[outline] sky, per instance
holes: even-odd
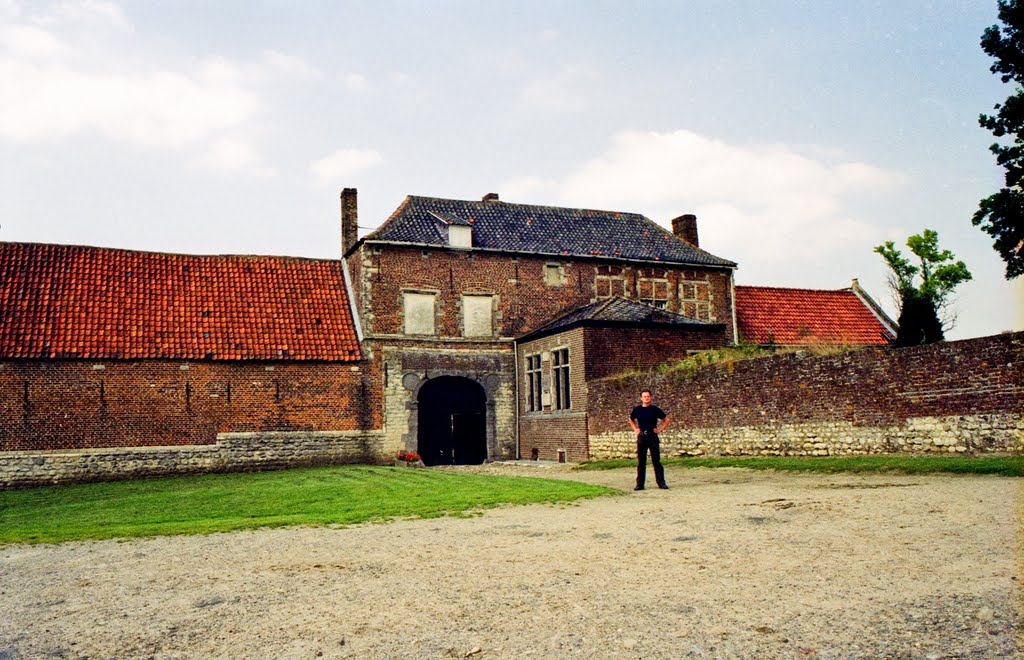
[[[997,22],[995,0],[913,2],[528,0],[507,1],[206,1],[0,0],[0,241],[59,243],[199,254],[270,254],[337,259],[340,253],[339,192],[346,187],[358,188],[360,236],[380,225],[408,194],[471,200],[496,191],[503,201],[642,213],[665,227],[683,212],[697,214],[701,248],[738,263],[736,284],[833,289],[848,287],[853,277],[895,317],[885,264],[872,248],[932,228],[974,275],[951,304],[957,322],[946,338],[959,339],[1024,329],[1024,281],[1009,283],[989,237],[969,222],[979,200],[997,190],[1003,178],[988,147],[994,140],[977,119],[1014,90],[988,71],[992,61],[978,47],[982,30]]]

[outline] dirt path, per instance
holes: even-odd
[[[807,475],[729,470],[670,470],[671,489],[604,497],[572,505],[513,507],[491,510],[478,517],[405,521],[343,529],[302,528],[122,542],[115,541],[0,547],[0,658],[45,656],[276,657],[670,658],[691,657],[950,657],[1024,657],[1019,645],[1021,481],[996,477]],[[485,471],[578,479],[628,489],[631,471],[585,472],[494,465]]]

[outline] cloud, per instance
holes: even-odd
[[[84,23],[92,25],[99,25],[129,32],[133,29],[130,22],[119,6],[111,2],[100,0],[81,0],[64,2],[56,6],[52,14],[42,22],[62,20],[74,23]]]
[[[293,80],[306,81],[315,81],[323,79],[323,73],[300,57],[286,54],[275,50],[268,50],[263,53],[263,59],[270,71],[279,76]]]
[[[254,116],[261,109],[261,100],[256,93],[241,87],[205,84],[198,76],[172,71],[158,71],[142,74],[114,73],[84,73],[65,66],[42,65],[0,59],[0,139],[23,143],[56,141],[80,133],[95,132],[110,138],[153,147],[179,147],[213,137],[221,129],[239,126]]]
[[[34,26],[19,25],[0,26],[0,50],[7,51],[7,57],[46,58],[66,54],[69,49],[61,40],[45,30]]]
[[[350,92],[357,93],[364,93],[369,87],[367,79],[363,75],[356,73],[346,73],[342,79],[345,86]]]
[[[804,258],[820,259],[855,245],[868,251],[886,232],[883,222],[851,211],[851,199],[881,195],[899,186],[904,177],[894,172],[860,162],[834,162],[784,144],[733,144],[684,130],[663,133],[628,131],[615,135],[604,153],[558,178],[523,177],[506,182],[502,193],[505,198],[546,199],[551,203],[641,212],[667,226],[670,218],[693,212],[700,218],[701,244],[743,264],[768,266]]]
[[[0,141],[24,144],[54,144],[71,137],[94,136],[154,149],[188,150],[192,158],[212,167],[265,176],[273,171],[259,163],[257,147],[260,131],[265,129],[264,115],[270,110],[270,85],[318,80],[323,74],[300,57],[269,49],[251,60],[235,61],[216,55],[187,57],[174,52],[172,65],[149,65],[154,59],[148,43],[135,35],[130,21],[116,4],[99,0],[60,3],[46,13],[29,16],[7,11],[11,18],[0,25]],[[118,38],[106,38],[114,29]]]
[[[584,88],[599,77],[594,72],[584,67],[566,65],[552,75],[537,78],[526,84],[519,97],[520,101],[526,108],[565,113],[587,109],[587,96]]]
[[[245,172],[258,177],[270,177],[276,174],[275,170],[263,164],[257,151],[249,144],[241,140],[229,138],[222,138],[213,143],[205,154],[198,161],[209,169],[231,172]]]
[[[310,163],[309,169],[318,184],[325,185],[336,185],[342,180],[381,162],[383,158],[376,150],[343,148],[338,150],[327,156]]]

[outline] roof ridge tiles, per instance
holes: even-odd
[[[736,289],[757,290],[771,290],[794,291],[801,291],[827,293],[836,293],[853,292],[852,287],[844,287],[836,289],[823,289],[804,287],[789,287],[777,286],[755,285],[747,285],[735,284]]]
[[[221,259],[267,259],[324,262],[338,262],[339,259],[319,257],[241,253],[197,253],[171,252],[143,249],[75,244],[65,244],[24,241],[0,241],[0,250],[5,246],[21,246],[39,248],[55,248],[69,250],[94,251],[124,254],[152,255],[170,257]]]
[[[595,213],[612,215],[646,217],[642,214],[637,212],[629,212],[601,209],[593,209],[581,207],[564,206],[515,202],[510,202],[503,200],[486,201],[478,200],[463,200],[459,199],[417,195],[409,195],[406,199],[447,202],[456,202],[462,204],[471,204],[486,207],[497,205],[513,206],[529,208],[560,210],[579,211],[585,213]]]

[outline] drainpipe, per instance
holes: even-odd
[[[730,285],[732,318],[733,334],[733,341],[734,345],[738,345],[738,331],[736,315],[735,289],[734,276],[734,270],[730,270]]]
[[[518,395],[519,387],[519,377],[518,346],[517,342],[513,339],[514,359],[514,384],[513,391],[514,397],[515,451],[515,456],[516,460],[521,460],[520,443],[519,410],[519,399]]]

